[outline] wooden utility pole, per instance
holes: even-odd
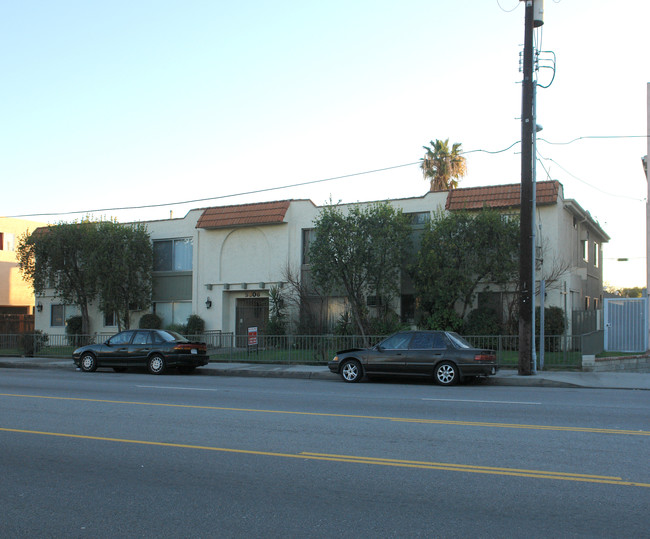
[[[532,342],[533,297],[535,284],[532,279],[533,273],[532,219],[533,213],[533,167],[535,162],[533,152],[535,123],[534,104],[534,85],[533,76],[534,64],[533,33],[534,25],[533,0],[519,0],[525,2],[525,33],[523,59],[522,107],[521,188],[520,217],[520,288],[519,315],[519,345],[518,374],[523,375],[532,375]]]

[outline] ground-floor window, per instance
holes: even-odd
[[[163,327],[171,325],[181,325],[186,324],[189,317],[192,313],[192,302],[156,302],[154,305],[154,312],[161,318]]]
[[[113,327],[117,326],[117,318],[115,312],[111,312],[109,313],[104,313],[104,327]]]

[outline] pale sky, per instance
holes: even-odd
[[[0,174],[2,189],[0,214],[50,222],[76,219],[83,215],[34,215],[167,203],[215,197],[208,201],[132,211],[106,211],[95,213],[125,221],[182,217],[190,208],[305,197],[320,205],[329,200],[348,202],[421,196],[429,189],[417,165],[305,186],[238,196],[230,195],[415,163],[423,156],[422,146],[437,138],[462,143],[464,150],[502,150],[520,139],[521,92],[519,58],[523,43],[524,5],[518,0],[297,1],[97,0],[0,0]],[[629,137],[580,140],[564,146],[539,142],[538,180],[553,179],[563,183],[565,197],[574,199],[598,221],[612,239],[603,249],[605,281],[620,286],[645,286],[645,220],[647,184],[640,161],[647,151],[647,85],[650,79],[647,39],[650,5],[646,0],[546,0],[541,50],[555,52],[558,67],[551,87],[538,90],[538,123],[544,126],[539,138],[561,143],[580,137]],[[520,146],[499,154],[467,153],[469,174],[460,184],[461,188],[520,182]],[[540,69],[539,83],[546,86],[552,79],[551,69]]]

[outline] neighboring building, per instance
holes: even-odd
[[[564,198],[562,185],[557,181],[545,181],[536,183],[536,274],[537,288],[543,278],[546,282],[545,306],[558,306],[565,312],[571,333],[572,313],[579,311],[598,310],[602,308],[603,296],[603,262],[602,245],[610,239],[595,219],[574,200]],[[521,185],[516,183],[511,185],[458,189],[449,192],[446,204],[446,211],[467,210],[479,210],[485,205],[506,213],[519,213]],[[504,292],[479,293],[479,300],[503,306],[504,299],[493,296],[503,296]]]
[[[39,227],[44,226],[44,223],[4,217],[0,217],[0,314],[29,315],[33,314],[35,305],[33,288],[23,280],[19,268],[16,250],[19,239],[25,232],[34,230]]]
[[[197,314],[206,321],[206,329],[244,334],[250,326],[265,327],[269,314],[269,291],[272,286],[286,287],[288,270],[304,282],[309,280],[308,250],[319,208],[307,199],[278,201],[190,210],[184,218],[145,222],[154,247],[153,300],[152,310],[160,316],[165,324],[184,323],[190,314]],[[573,200],[564,200],[562,186],[557,182],[538,182],[538,236],[543,247],[540,252],[541,275],[554,275],[553,286],[549,288],[546,304],[562,307],[568,313],[575,310],[599,308],[602,300],[602,246],[609,238],[594,219]],[[422,230],[436,210],[476,210],[487,204],[506,213],[518,211],[520,186],[516,184],[426,193],[424,196],[388,201],[395,207],[410,215],[413,228]],[[45,307],[36,317],[36,328],[50,333],[76,309],[61,305],[51,296],[38,297]],[[415,306],[414,290],[406,277],[402,283],[399,311],[405,321],[412,320]],[[331,323],[345,308],[345,298],[323,298],[319,315]],[[93,332],[110,333],[115,331],[112,318],[95,311],[91,315]],[[343,211],[356,204],[342,205]],[[367,206],[371,201],[357,204]]]

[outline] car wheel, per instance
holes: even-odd
[[[154,354],[156,355],[151,356],[147,364],[148,371],[152,374],[162,374],[165,369],[165,361],[163,356],[159,354]]]
[[[342,364],[340,369],[340,373],[344,381],[351,383],[359,382],[363,375],[361,364],[356,360],[347,360]]]
[[[188,374],[193,373],[196,367],[194,366],[179,366],[178,368],[178,372],[181,374]]]
[[[119,373],[121,373],[126,372],[127,368],[128,367],[113,367],[114,372]]]
[[[80,367],[83,372],[94,372],[97,368],[97,361],[94,355],[90,353],[86,353],[81,356],[80,361]]]
[[[451,362],[445,361],[437,365],[434,372],[435,380],[438,384],[443,385],[453,385],[457,383],[459,378],[459,374],[456,365]]]

